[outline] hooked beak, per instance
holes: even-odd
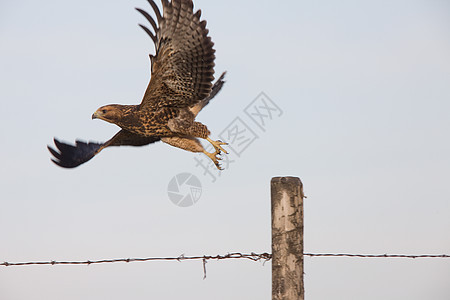
[[[97,119],[98,119],[98,115],[96,111],[95,113],[92,114],[92,120]]]

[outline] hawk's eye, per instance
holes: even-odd
[[[102,112],[104,114],[107,112],[106,109],[103,109]]]

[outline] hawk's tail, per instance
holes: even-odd
[[[48,149],[53,156],[52,161],[59,166],[65,168],[74,168],[88,161],[98,154],[103,149],[112,146],[144,146],[159,141],[160,137],[154,136],[146,137],[135,134],[122,129],[107,142],[103,143],[76,141],[75,145],[71,145],[60,141],[55,138],[54,141],[56,148],[56,150],[49,146],[47,146]]]
[[[226,71],[221,74],[221,75],[216,81],[213,85],[210,94],[206,98],[196,105],[199,113],[210,101],[212,99],[218,94],[224,84],[225,83],[224,78],[226,74]]]

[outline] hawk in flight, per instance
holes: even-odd
[[[140,25],[154,42],[156,51],[154,56],[150,54],[151,66],[151,78],[140,105],[122,105],[114,104],[101,107],[92,115],[92,119],[100,119],[117,125],[122,129],[109,140],[103,143],[76,141],[75,145],[70,145],[54,139],[57,151],[51,147],[47,148],[55,158],[51,160],[59,166],[66,168],[74,168],[88,161],[104,149],[111,146],[144,146],[161,140],[165,143],[192,152],[201,152],[207,155],[214,163],[217,168],[221,169],[219,163],[221,152],[227,153],[222,146],[227,144],[219,140],[215,141],[210,138],[210,132],[205,125],[194,120],[197,115],[219,91],[224,83],[225,72],[220,77],[213,85],[215,51],[204,20],[200,21],[201,11],[193,12],[193,0],[162,0],[163,15],[153,0],[148,0],[156,17],[156,22],[146,11],[136,8],[148,21],[153,29],[152,31],[144,25]],[[205,150],[198,138],[207,140],[214,147],[215,151],[211,153]]]

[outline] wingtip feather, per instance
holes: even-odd
[[[158,23],[160,23],[162,19],[162,16],[158,7],[154,1],[152,0],[148,0],[149,3],[152,7],[154,11],[158,21]]]
[[[145,26],[141,24],[138,24],[150,37],[155,44],[155,46],[157,41],[155,35]]]

